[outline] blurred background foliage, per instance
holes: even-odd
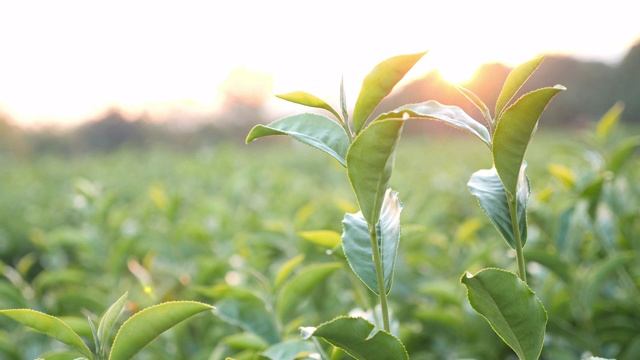
[[[193,299],[219,306],[218,316],[200,316],[169,331],[140,354],[139,358],[208,359],[252,359],[274,342],[299,339],[297,327],[313,325],[376,303],[347,269],[333,268],[335,263],[347,266],[339,249],[308,234],[319,230],[340,234],[343,214],[357,209],[340,165],[300,144],[282,139],[266,140],[247,146],[242,143],[250,125],[267,122],[258,103],[237,101],[224,118],[197,125],[130,119],[114,108],[103,116],[72,129],[23,129],[4,118],[0,124],[0,308],[31,308],[62,317],[89,340],[86,316],[98,316],[115,300],[128,290],[127,314],[166,300]],[[640,156],[638,152],[640,128],[640,43],[616,66],[584,62],[550,55],[527,85],[533,88],[561,83],[569,89],[543,115],[541,127],[527,156],[532,192],[529,220],[530,234],[526,249],[532,286],[550,314],[543,359],[576,359],[589,354],[623,360],[640,358]],[[404,343],[413,359],[514,359],[514,355],[468,305],[460,275],[493,265],[513,270],[512,256],[465,187],[471,173],[492,163],[484,145],[447,127],[416,122],[407,126],[399,147],[393,184],[404,204],[403,233],[390,301]],[[0,317],[0,359],[32,359],[48,350],[65,354],[58,344]],[[431,98],[475,112],[435,72],[396,90],[377,111]],[[501,84],[509,69],[490,63],[466,86],[492,105],[499,91],[485,84]],[[620,125],[609,128],[598,120],[617,101],[625,103]],[[320,264],[331,270],[313,278],[313,287],[307,290],[294,280],[313,273],[309,266]],[[283,297],[294,307],[282,309]],[[251,310],[250,321],[238,313]],[[267,334],[257,324],[276,331]],[[302,295],[286,290],[297,286]]]

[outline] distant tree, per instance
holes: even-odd
[[[142,122],[128,119],[117,109],[110,109],[104,116],[97,120],[86,123],[80,126],[75,132],[80,148],[87,151],[107,152],[112,151],[125,145],[136,147],[141,147],[145,145],[147,140],[144,135]]]

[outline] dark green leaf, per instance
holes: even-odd
[[[504,111],[496,127],[492,148],[494,164],[507,193],[515,196],[520,171],[526,150],[537,126],[538,121],[543,111],[554,96],[565,88],[559,85],[555,87],[538,89],[525,95]]]
[[[268,125],[256,125],[250,132],[246,140],[247,143],[261,137],[276,135],[287,135],[301,142],[316,148],[328,154],[337,160],[344,166],[346,166],[345,159],[349,145],[349,140],[343,128],[337,123],[325,116],[314,114],[306,113],[283,118]]]
[[[297,91],[289,93],[277,95],[275,96],[287,101],[311,107],[324,109],[328,111],[334,115],[337,119],[341,119],[340,115],[327,103],[321,99],[311,94],[301,91]]]
[[[379,290],[375,266],[373,260],[373,252],[368,229],[368,225],[361,213],[353,214],[346,214],[343,223],[344,230],[342,242],[344,251],[350,266],[353,270],[369,289],[379,295]],[[384,281],[386,293],[390,291],[392,284],[396,258],[400,236],[400,215],[402,208],[402,204],[397,197],[397,193],[389,190],[386,194],[379,221],[376,227],[378,246],[382,263]]]
[[[114,341],[109,358],[109,360],[129,360],[152,341],[164,332],[181,322],[199,313],[213,309],[212,306],[202,303],[190,301],[181,301],[177,302],[167,302],[147,308],[135,314],[125,322],[119,330]]]
[[[386,191],[389,187],[389,182],[394,165],[396,146],[400,137],[403,124],[403,120],[387,120],[374,122],[354,140],[347,154],[347,173],[362,213],[368,224],[372,225],[377,224]]]
[[[434,120],[439,121],[454,127],[468,132],[478,137],[487,145],[491,148],[491,138],[489,132],[486,127],[478,122],[467,114],[463,110],[456,106],[443,105],[436,101],[432,100],[423,103],[406,105],[387,113],[382,114],[377,117],[375,121],[390,119],[419,120]]]
[[[39,331],[58,340],[63,343],[71,347],[89,359],[93,359],[92,352],[77,334],[66,324],[57,318],[40,312],[28,309],[11,309],[9,310],[0,310],[0,314],[3,314],[22,324]]]
[[[531,290],[516,274],[500,269],[485,269],[474,275],[465,272],[461,280],[467,287],[467,296],[472,307],[488,321],[493,329],[516,353],[521,360],[538,359],[541,353],[547,320],[547,315],[541,303]]]
[[[383,98],[384,98],[391,92],[394,87],[405,75],[427,52],[417,53],[418,54],[403,55],[390,58],[377,65],[364,79],[353,113],[353,120],[354,130],[356,134],[360,132],[371,114]]]
[[[490,169],[481,170],[474,173],[468,183],[469,190],[478,200],[480,205],[491,221],[511,248],[515,249],[515,241],[509,206],[509,202],[506,193],[495,168]],[[528,180],[524,174],[524,165],[518,186],[519,187],[516,205],[522,246],[525,245],[527,238],[527,221],[526,217],[527,207],[527,203],[530,192],[530,185]]]
[[[495,111],[495,118],[497,122],[500,119],[503,111],[507,105],[513,98],[517,92],[531,75],[539,66],[544,59],[544,57],[539,57],[528,61],[518,66],[510,72],[497,99]]]
[[[339,317],[321,325],[316,328],[310,327],[301,329],[303,340],[313,336],[322,338],[329,343],[342,349],[354,358],[360,360],[387,360],[391,359],[395,360],[408,359],[408,355],[404,346],[399,339],[387,332],[382,330],[377,330],[373,324],[362,318],[357,318]]]

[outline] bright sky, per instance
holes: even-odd
[[[71,123],[93,116],[111,106],[130,108],[134,112],[146,111],[153,115],[166,111],[187,109],[202,112],[212,111],[220,102],[222,91],[249,91],[282,93],[302,89],[334,102],[339,92],[340,77],[344,76],[350,104],[354,102],[363,78],[378,62],[395,55],[431,50],[407,77],[417,77],[435,66],[451,81],[464,81],[482,63],[494,60],[514,65],[544,52],[572,54],[580,58],[615,63],[640,36],[636,6],[632,0],[615,0],[587,2],[541,0],[524,2],[491,0],[419,1],[395,0],[391,1],[299,0],[173,1],[121,0],[97,1],[3,1],[0,7],[0,113],[27,124],[58,122]]]

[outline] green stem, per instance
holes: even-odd
[[[509,207],[512,226],[514,237],[515,246],[519,275],[520,279],[526,284],[527,283],[526,274],[526,266],[524,257],[523,252],[523,246],[519,226],[517,214],[517,209],[516,200],[515,196],[509,196]]]
[[[378,285],[378,290],[380,302],[383,321],[384,330],[390,333],[390,324],[386,290],[384,282],[384,277],[382,263],[378,243],[376,230],[375,226],[369,225],[369,234],[371,242],[373,253],[373,259],[375,266]]]

